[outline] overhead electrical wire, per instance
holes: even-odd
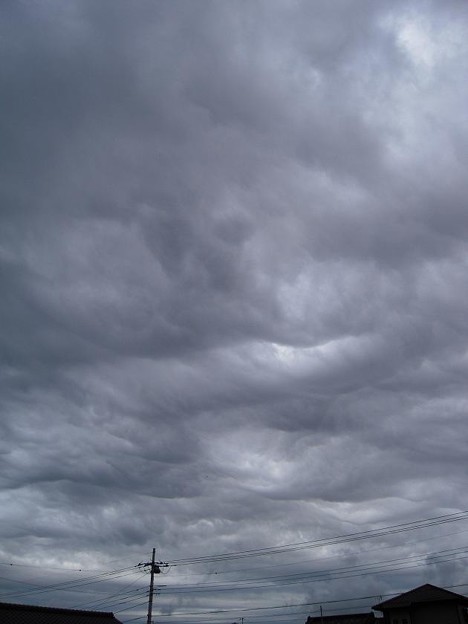
[[[166,586],[162,593],[180,593],[188,591],[214,591],[218,589],[243,589],[260,582],[270,583],[277,583],[294,579],[300,582],[311,580],[329,579],[333,577],[340,578],[350,573],[366,573],[381,570],[385,571],[388,567],[392,571],[395,565],[432,557],[433,560],[425,562],[424,565],[462,559],[459,555],[468,554],[468,545],[459,547],[432,552],[428,552],[379,561],[327,569],[304,571],[291,574],[237,579],[230,583],[223,582],[217,583],[202,583],[179,586]]]
[[[21,592],[1,592],[0,597],[4,597],[21,596],[35,594],[47,593],[51,591],[62,590],[67,590],[88,585],[94,583],[103,582],[109,580],[114,580],[118,578],[121,578],[135,572],[134,566],[131,568],[125,568],[118,570],[111,571],[96,575],[79,579],[73,579],[58,583],[47,585],[38,585],[37,589],[33,589]],[[24,584],[25,580],[15,579],[7,579],[12,582],[18,582]]]
[[[138,576],[130,583],[119,589],[119,591],[114,593],[109,594],[105,591],[106,598],[99,598],[89,601],[80,603],[72,608],[91,608],[96,609],[99,605],[104,603],[106,607],[111,607],[111,603],[113,599],[122,599],[125,595],[131,596],[132,593],[141,592],[147,592],[149,588],[145,585],[144,587],[134,588],[133,585],[142,578]],[[128,588],[132,587],[132,589]]]
[[[283,609],[286,610],[294,608],[340,604],[366,600],[373,601],[377,601],[398,595],[401,592],[391,592],[393,593],[374,594],[356,597],[344,598],[333,600],[320,600],[309,602],[268,606],[247,607],[224,609],[214,609],[206,611],[194,611],[176,612],[158,615],[158,622],[162,622],[166,619],[171,620],[178,617],[187,618],[187,616],[199,616],[228,614],[253,613],[261,611],[275,611]],[[460,584],[445,586],[444,589],[450,590],[459,587],[468,586],[468,582]],[[255,617],[252,615],[248,615],[249,619]],[[270,613],[267,617],[274,617]]]
[[[271,610],[276,611],[280,609],[287,609],[299,607],[319,606],[329,604],[336,604],[352,602],[363,600],[374,600],[378,598],[376,594],[371,595],[333,600],[325,600],[310,602],[305,602],[286,605],[261,606],[255,607],[248,607],[225,609],[218,609],[206,611],[203,611],[176,613],[167,614],[158,616],[159,621],[165,618],[171,618],[175,616],[185,617],[189,615],[217,615],[227,613],[246,613]],[[381,594],[380,597],[390,597],[396,595],[396,593],[392,593],[388,594]]]
[[[408,565],[403,563],[398,566],[378,569],[374,568],[352,572],[351,571],[339,574],[331,575],[325,574],[316,577],[303,575],[299,578],[284,579],[280,580],[264,581],[260,584],[253,584],[235,585],[215,587],[199,588],[194,587],[190,589],[183,588],[170,590],[164,590],[163,595],[172,595],[192,593],[196,594],[203,593],[234,591],[250,591],[262,589],[268,589],[297,584],[305,584],[325,581],[330,582],[343,579],[367,576],[371,574],[382,574],[408,570],[437,564],[464,560],[468,559],[468,555],[462,557],[441,559],[436,561],[432,561],[413,563]]]
[[[114,613],[120,613],[135,608],[139,606],[146,606],[147,603],[146,602],[136,605],[132,605],[128,607],[120,609],[114,610]]]
[[[214,571],[180,573],[176,574],[178,578],[186,578],[214,576],[218,576],[236,574],[244,572],[252,572],[258,570],[265,570],[278,567],[278,563],[272,563],[267,565],[245,568],[227,569],[217,569]],[[307,559],[300,561],[281,562],[281,567],[297,566],[301,564],[309,564],[313,562],[323,561],[342,558],[354,554],[351,552],[341,552],[332,555],[315,557],[311,560]],[[436,540],[440,540],[457,535],[461,535],[468,532],[468,529],[462,531],[447,533],[443,535],[438,535],[405,542],[404,546],[406,547],[425,542]],[[370,553],[391,549],[395,549],[399,547],[391,544],[374,548],[370,548],[359,552],[360,555]]]
[[[130,605],[133,606],[139,606],[141,603],[142,596],[141,594],[131,597],[127,597],[126,599],[107,604],[106,605],[106,610],[115,610],[115,607],[122,605],[126,605],[132,602],[133,601],[141,601],[136,605]],[[147,601],[147,599],[145,603],[146,605]]]
[[[206,615],[200,614],[193,616],[186,613],[178,613],[171,615],[158,615],[158,624],[164,622],[165,617],[170,617],[172,621],[175,624],[174,618],[179,617],[194,624],[199,621],[207,622]],[[311,615],[311,609],[305,609],[304,606],[300,606],[294,613],[290,614],[288,622],[291,621],[290,617],[292,616]],[[366,605],[359,604],[344,608],[332,608],[335,611],[354,609],[360,609],[365,608]],[[267,616],[269,620],[280,618],[284,618],[287,614],[280,612],[278,613],[271,613]],[[255,614],[249,613],[247,617],[249,621],[259,619],[265,618],[265,614]],[[380,598],[375,595],[374,596],[361,599],[369,601],[373,604]],[[225,618],[218,620],[210,617],[209,622],[211,624],[226,622]],[[234,614],[238,612],[234,607],[232,610],[227,610],[228,612]],[[283,608],[289,608],[287,604]],[[360,601],[361,597],[355,600]],[[218,615],[213,612],[212,615]],[[389,596],[394,594],[386,594]]]
[[[358,566],[345,566],[331,571],[331,572],[339,571],[346,573],[332,579],[325,577],[311,580],[336,580],[336,578],[349,578],[353,576],[362,576],[368,574],[372,574],[411,569],[417,567],[450,561],[454,560],[453,554],[456,560],[466,560],[468,556],[461,557],[458,555],[468,552],[468,547],[446,549],[440,551],[415,555],[408,558],[401,558],[365,564]],[[309,606],[312,604],[333,604],[341,602],[349,603],[352,600],[362,600],[371,599],[374,603],[378,598],[374,595],[372,596],[364,596],[357,598],[332,601],[318,601],[315,603],[303,603],[294,606]],[[223,612],[235,613],[240,611],[236,608],[225,610],[220,610],[205,612],[197,612],[193,614],[197,616],[204,614],[214,615]],[[158,621],[163,622],[165,617],[175,617],[179,616],[185,618],[192,613],[184,612],[179,614],[175,613],[158,616]],[[276,607],[253,607],[239,610],[246,613],[252,611],[276,608],[282,608],[282,606]],[[410,565],[403,565],[388,567],[392,564],[406,561],[408,559],[416,560],[415,564],[410,562]],[[433,557],[431,561],[418,562],[416,561],[426,557]],[[239,587],[231,587],[241,592],[247,588],[243,586]],[[288,609],[295,605],[282,605]],[[306,582],[304,579],[292,582]],[[210,617],[209,624],[215,624]],[[452,587],[463,586],[467,584],[460,584]],[[385,594],[385,596],[391,596],[396,594]],[[326,573],[328,576],[331,570],[327,570]],[[286,585],[292,583],[288,582],[281,584]],[[382,569],[375,569],[379,565]],[[268,588],[273,587],[269,583]],[[259,589],[256,585],[253,589]],[[315,574],[321,573],[316,571]],[[277,577],[273,580],[277,581]],[[209,591],[213,591],[212,587]],[[163,593],[167,593],[165,589]],[[253,616],[249,615],[249,619]]]
[[[348,534],[308,541],[285,544],[278,546],[232,552],[189,558],[172,560],[168,563],[173,566],[200,564],[202,563],[223,561],[279,554],[306,549],[310,549],[379,537],[426,528],[468,519],[468,510],[405,523]]]
[[[101,572],[105,573],[109,570],[102,568],[95,568],[89,569],[80,567],[74,568],[70,568],[59,566],[50,566],[35,564],[31,564],[11,562],[0,561],[0,566],[15,567],[20,567],[41,569],[62,571],[63,572]],[[143,557],[139,551],[138,557],[128,557],[112,560],[108,562],[109,564],[117,561],[121,561]]]

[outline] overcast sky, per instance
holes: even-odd
[[[341,544],[241,559],[189,564],[188,559],[329,538],[467,510],[468,238],[468,2],[419,0],[4,0],[0,10],[0,213],[0,601],[113,610],[122,621],[144,622],[148,574],[132,566],[149,560],[154,545],[158,560],[180,564],[167,568],[155,601],[154,620],[163,624],[207,621],[206,610],[225,610],[211,621],[302,622],[319,608],[291,606],[369,596],[364,602],[328,604],[325,613],[345,607],[366,610],[382,596],[429,582],[445,586],[467,583],[468,521],[462,521]],[[117,570],[108,581],[45,592],[43,586]],[[396,560],[381,574],[343,573],[346,567]],[[325,582],[300,575],[316,570],[339,570]],[[217,582],[227,591],[206,591]]]

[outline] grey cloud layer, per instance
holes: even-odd
[[[467,262],[466,7],[463,2],[269,2],[92,2],[4,4],[1,39],[2,142],[0,261],[1,436],[0,455],[2,558],[20,557],[24,546],[37,557],[102,561],[159,544],[167,558],[310,539],[374,522],[390,523],[464,508],[460,495],[466,485]]]

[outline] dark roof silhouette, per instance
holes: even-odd
[[[451,601],[468,605],[468,598],[462,595],[438,587],[430,584],[425,584],[421,586],[390,599],[382,602],[371,608],[382,611],[386,609],[401,608],[408,607],[415,604],[426,603],[437,603]]]
[[[1,624],[122,624],[119,620],[115,618],[112,612],[104,612],[77,610],[47,607],[7,603],[0,603],[0,620]]]
[[[327,616],[316,616],[307,618],[307,624],[313,624],[317,623],[319,624],[323,621],[324,624],[372,624],[376,621],[374,614],[370,612],[365,613],[346,614]]]

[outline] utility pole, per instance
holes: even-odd
[[[152,624],[152,610],[153,598],[154,584],[155,562],[155,547],[152,550],[152,555],[150,579],[150,584],[148,604],[147,624]],[[160,572],[159,567],[157,572]]]
[[[320,612],[321,624],[323,624],[323,614],[322,605],[320,605]]]
[[[154,575],[161,573],[160,565],[167,567],[168,565],[167,563],[159,562],[156,565],[155,558],[155,547],[152,550],[152,557],[151,562],[140,563],[135,567],[150,567],[150,584],[148,601],[147,624],[152,624],[152,608],[153,604],[154,582]]]

